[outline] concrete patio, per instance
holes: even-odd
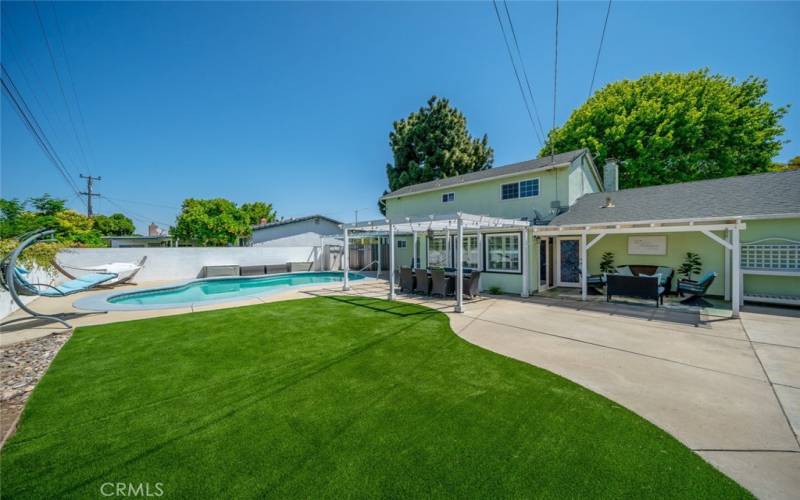
[[[548,369],[611,399],[655,423],[761,498],[796,498],[800,485],[800,310],[745,306],[739,320],[638,305],[597,302],[582,302],[564,298],[485,297],[465,303],[466,313],[453,313],[453,301],[400,294],[398,299],[423,304],[448,314],[454,331],[465,340],[493,351]],[[267,297],[189,309],[82,314],[72,309],[74,325],[78,326],[181,313],[208,308],[230,307],[303,297],[342,294],[341,287],[327,284]],[[0,345],[45,335],[57,330],[50,325],[16,326],[0,334]],[[352,284],[351,293],[383,300],[389,288],[383,280]],[[50,312],[71,310],[72,298],[36,301],[38,309]]]

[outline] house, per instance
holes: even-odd
[[[148,236],[136,235],[127,235],[125,236],[111,236],[103,237],[108,243],[111,248],[130,248],[153,247],[170,247],[175,245],[171,237],[167,235]]]
[[[408,217],[425,217],[432,214],[454,214],[458,212],[526,221],[534,225],[543,225],[565,211],[583,195],[602,191],[602,180],[587,149],[569,152],[405,187],[382,196],[388,219],[401,221]],[[523,272],[520,254],[522,247],[522,231],[498,229],[466,233],[464,243],[464,267],[483,269],[481,285],[484,289],[498,287],[507,292],[520,293],[522,287],[520,277]],[[455,261],[455,234],[426,232],[415,237],[403,236],[397,237],[396,264],[406,266],[411,265],[415,252],[418,265],[451,267]],[[413,247],[416,239],[416,252]]]
[[[739,297],[731,303],[735,315],[744,299],[787,304],[800,304],[800,171],[761,174],[624,190],[617,190],[618,167],[612,160],[604,166],[602,179],[587,150],[580,150],[406,187],[384,195],[387,218],[392,225],[412,220],[437,220],[448,214],[467,214],[524,221],[526,227],[485,227],[464,233],[463,266],[482,270],[481,288],[498,287],[506,292],[526,294],[554,287],[579,287],[585,299],[587,284],[581,277],[598,273],[602,253],[612,252],[615,264],[642,264],[667,266],[677,271],[687,252],[700,254],[703,272],[719,273],[708,293],[728,298]],[[456,242],[452,229],[422,231],[418,222],[410,234],[397,234],[395,267],[414,265],[454,267]]]
[[[342,233],[341,222],[319,214],[302,217],[292,218],[269,223],[265,222],[252,227],[251,246],[258,246],[285,247],[292,246],[322,246],[326,239],[338,237]]]

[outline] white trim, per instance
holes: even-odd
[[[740,307],[743,301],[742,280],[742,274],[740,270],[740,229],[737,227],[732,230],[732,289],[731,293],[732,301],[732,318],[739,318]]]
[[[721,238],[708,230],[701,230],[700,232],[721,245],[726,249],[732,250],[732,244]]]
[[[530,279],[530,267],[529,260],[530,262],[529,249],[529,235],[528,228],[523,229],[521,250],[522,254],[521,256],[522,276],[522,284],[521,297],[529,297]]]
[[[500,192],[499,201],[504,202],[515,200],[527,199],[536,198],[540,197],[541,193],[541,180],[538,176],[536,177],[528,178],[517,181],[512,182],[504,183],[500,185]],[[521,182],[534,181],[537,181],[537,194],[528,196],[520,196],[521,188]],[[513,198],[503,198],[503,187],[507,185],[511,185],[513,184],[517,184],[517,197]]]
[[[382,201],[431,192],[456,188],[461,186],[474,184],[499,179],[509,178],[517,176],[529,175],[534,172],[537,173],[571,166],[572,162],[567,162],[534,169],[528,171],[518,172],[483,178],[470,181],[461,182],[457,184],[429,188],[422,190],[398,194],[388,193],[379,199]],[[580,155],[572,160],[574,162]]]
[[[580,236],[570,236],[556,237],[554,241],[555,258],[554,259],[555,264],[554,275],[554,285],[561,287],[575,287],[580,286],[580,281],[576,282],[561,282],[561,247],[560,242],[562,241],[571,240],[580,241]],[[580,250],[579,252],[579,259],[580,257]]]
[[[686,218],[674,219],[652,219],[628,221],[615,221],[569,224],[562,225],[542,226],[552,229],[557,228],[567,230],[572,230],[578,228],[582,228],[608,226],[619,226],[623,225],[627,226],[636,225],[663,224],[698,223],[699,222],[714,222],[738,220],[743,221],[750,220],[771,219],[800,218],[800,212],[796,213],[774,214],[748,215],[741,216],[737,215],[713,217]]]
[[[584,302],[587,298],[587,275],[588,271],[587,258],[587,236],[585,232],[580,236],[579,259],[581,271],[580,276],[581,298]]]
[[[394,226],[390,224],[389,229],[389,244],[390,248],[389,261],[389,283],[390,287],[389,289],[388,300],[396,300],[395,281],[395,235]]]
[[[456,256],[457,260],[456,271],[456,293],[457,299],[456,301],[455,312],[460,313],[464,313],[463,300],[463,242],[464,230],[461,218],[458,219],[457,234],[457,247]]]
[[[587,251],[590,249],[604,237],[607,234],[603,233],[602,234],[598,234],[595,238],[588,242],[586,247]]]
[[[521,273],[523,264],[522,259],[522,234],[515,232],[505,232],[501,233],[486,233],[484,238],[485,246],[484,250],[486,255],[484,266],[486,272],[497,273],[507,273],[512,274]],[[495,269],[490,267],[491,259],[489,249],[489,241],[494,237],[507,237],[508,235],[517,239],[518,263],[518,269]]]
[[[589,226],[584,226],[572,229],[561,228],[555,229],[546,229],[540,230],[539,227],[533,227],[534,235],[573,235],[578,236],[584,233],[588,235],[611,234],[631,234],[689,232],[716,231],[721,231],[735,228],[746,229],[746,224],[742,223],[732,223],[728,224],[685,225],[669,226],[626,227],[602,228],[597,228]]]

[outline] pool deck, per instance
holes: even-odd
[[[452,313],[453,301],[416,296],[398,295],[399,300],[426,305],[446,313],[455,332],[467,341],[496,352],[550,370],[611,399],[653,422],[761,498],[797,498],[800,482],[800,309],[745,306],[739,320],[640,305],[578,301],[567,298],[537,297],[486,297],[466,302],[466,313]],[[43,312],[70,312],[74,326],[90,325],[316,296],[350,294],[379,299],[386,298],[388,287],[384,281],[353,283],[351,292],[342,292],[340,285],[320,284],[264,297],[189,308],[140,311],[119,311],[103,314],[81,312],[70,308],[74,298],[37,300],[33,307]],[[59,331],[51,325],[26,323],[5,328],[0,336],[2,345]],[[152,287],[160,283],[143,283],[141,287]]]

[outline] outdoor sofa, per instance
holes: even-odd
[[[660,285],[658,277],[654,276],[629,276],[618,274],[608,274],[606,285],[606,300],[610,301],[613,296],[625,296],[656,300],[656,306],[663,303],[663,296],[666,290],[665,287]]]

